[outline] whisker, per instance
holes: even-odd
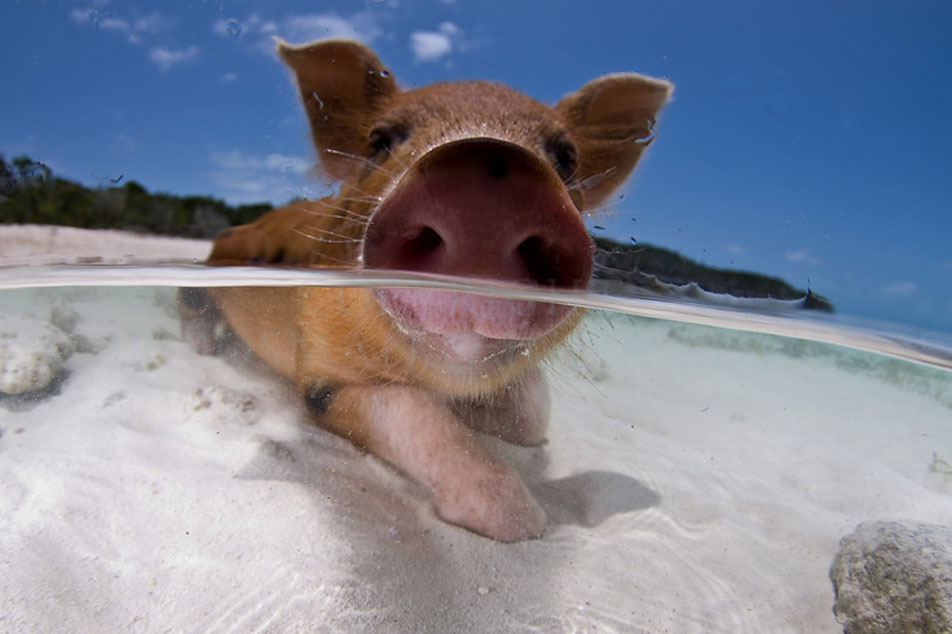
[[[355,162],[362,164],[382,173],[390,178],[394,178],[397,176],[394,173],[368,158],[360,155],[355,154],[332,148],[325,148],[324,152]]]
[[[399,155],[395,153],[392,147],[387,149],[388,156],[396,160],[398,164],[402,171],[406,171],[409,167],[409,164],[404,162]]]
[[[322,212],[317,210],[302,208],[299,209],[311,216],[319,218],[330,218],[343,220],[347,220],[361,224],[366,224],[367,220],[367,215],[355,212],[341,206],[335,206],[325,203],[322,205],[330,211]]]
[[[310,253],[314,254],[321,260],[330,260],[347,268],[354,268],[356,263],[350,260],[335,257],[316,249],[310,249]]]
[[[584,192],[584,191],[593,189],[601,185],[606,178],[618,170],[614,165],[601,172],[590,175],[584,178],[580,179],[573,183],[570,189],[577,189]]]
[[[357,197],[349,196],[349,191],[353,191],[365,197],[364,201],[380,203],[384,198],[381,194],[376,194],[361,189],[353,185],[348,185],[348,193],[346,195],[342,193],[339,198],[343,200],[355,200],[360,201],[361,199]]]
[[[359,242],[360,239],[331,231],[320,229],[316,227],[310,227],[310,229],[315,229],[315,233],[309,233],[294,226],[291,231],[306,238],[319,242],[327,244],[342,244]]]

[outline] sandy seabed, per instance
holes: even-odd
[[[838,632],[828,572],[840,538],[866,519],[904,519],[949,524],[952,515],[952,433],[952,381],[948,372],[825,344],[591,311],[574,340],[546,368],[555,394],[548,443],[536,449],[513,448],[487,438],[486,444],[516,465],[550,516],[544,538],[512,545],[499,544],[437,520],[425,491],[379,460],[308,424],[286,387],[267,376],[193,353],[179,338],[171,288],[92,288],[6,290],[0,294],[0,314],[45,324],[53,313],[68,313],[77,350],[65,360],[65,378],[35,398],[4,397],[0,408],[0,631],[403,631]]]

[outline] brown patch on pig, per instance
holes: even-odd
[[[591,273],[593,248],[580,214],[598,206],[624,181],[652,139],[656,114],[670,96],[670,84],[634,74],[617,74],[595,79],[551,108],[505,86],[489,82],[440,83],[404,91],[370,50],[354,41],[331,40],[293,47],[279,41],[278,53],[295,75],[324,172],[341,182],[338,196],[297,203],[267,213],[255,222],[223,233],[214,245],[208,264],[400,270],[495,280],[554,289],[585,289]],[[517,444],[536,445],[544,439],[549,409],[548,391],[537,364],[576,327],[582,312],[565,306],[427,289],[377,289],[304,287],[183,290],[180,302],[184,331],[200,352],[214,351],[215,321],[221,319],[264,363],[296,384],[318,423],[394,464],[431,490],[438,513],[447,521],[505,542],[536,537],[544,530],[545,515],[513,470],[481,450],[473,431],[490,433]]]

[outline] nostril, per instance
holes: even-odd
[[[414,270],[427,267],[426,262],[437,252],[444,242],[440,234],[429,226],[422,226],[417,234],[406,241],[403,245],[401,258],[405,267]]]
[[[495,179],[503,179],[507,174],[509,168],[507,158],[501,153],[495,152],[488,158],[488,172],[491,177]]]
[[[407,247],[408,251],[421,255],[427,254],[437,249],[443,244],[443,240],[439,233],[430,227],[424,225],[416,235],[407,242]]]
[[[527,269],[530,279],[541,286],[563,286],[565,281],[564,277],[558,266],[558,256],[545,246],[543,239],[538,236],[531,236],[518,245],[517,250]]]
[[[430,226],[423,225],[415,228],[408,228],[404,231],[392,226],[382,233],[378,231],[372,237],[368,235],[369,257],[365,261],[369,268],[414,271],[435,271],[439,264],[445,242],[440,234]]]

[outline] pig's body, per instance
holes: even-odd
[[[216,241],[208,263],[383,269],[440,273],[568,289],[585,288],[592,269],[592,246],[579,212],[599,204],[631,171],[650,137],[655,114],[669,96],[668,84],[627,73],[596,79],[551,109],[505,87],[487,82],[444,83],[402,92],[371,51],[356,43],[331,40],[293,48],[281,43],[278,52],[295,73],[325,172],[342,180],[339,196],[276,209],[253,223],[224,232]],[[537,364],[576,327],[580,311],[561,306],[423,289],[306,288],[234,288],[182,292],[183,332],[203,352],[213,352],[215,324],[222,319],[266,364],[295,383],[318,423],[393,463],[432,490],[438,514],[448,521],[499,540],[512,541],[539,536],[546,517],[515,472],[480,449],[472,430],[491,433],[516,444],[533,445],[543,440],[548,417],[548,394]]]

